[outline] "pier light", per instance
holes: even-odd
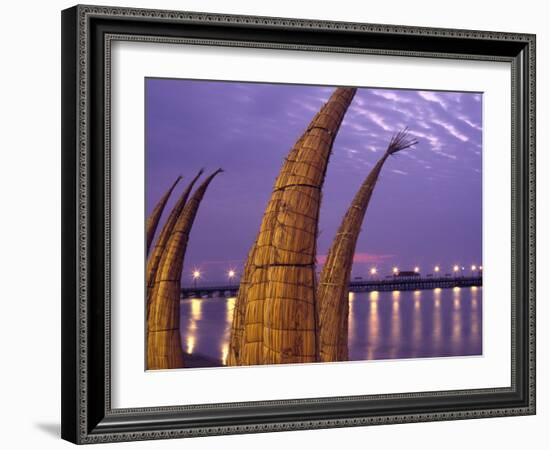
[[[434,272],[436,272],[436,273],[440,271],[440,268],[437,264],[434,268]]]
[[[457,265],[454,265],[453,268],[453,272],[457,273],[460,269],[461,268]]]
[[[482,271],[483,269],[481,265],[478,267],[479,271]]]
[[[233,279],[235,277],[236,273],[234,270],[229,270],[228,273],[228,277],[229,279]]]
[[[392,271],[394,275],[396,275],[400,272],[399,271],[398,267],[393,267]]]
[[[417,266],[414,267],[414,272],[417,273],[421,272],[420,271],[420,268]]]
[[[476,271],[477,268],[476,265],[472,265],[471,268],[472,271]]]
[[[377,273],[377,269],[374,267],[373,266],[370,270],[370,274],[373,275],[375,275]]]
[[[197,281],[200,277],[201,276],[201,272],[199,270],[195,269],[192,273],[193,283],[195,290],[197,287]]]

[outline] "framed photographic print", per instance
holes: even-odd
[[[62,189],[63,193],[62,392],[62,437],[76,443],[88,443],[535,414],[535,35],[88,6],[76,6],[62,12]]]

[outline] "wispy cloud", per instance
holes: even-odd
[[[396,174],[404,175],[408,175],[408,173],[407,172],[396,169],[391,169],[391,173],[392,172]]]
[[[475,123],[472,121],[467,117],[463,115],[459,115],[458,118],[460,120],[470,126],[470,127],[480,131],[482,130],[482,128],[479,124]]]
[[[385,121],[384,117],[381,115],[371,111],[366,110],[362,110],[360,114],[365,116],[372,122],[385,131],[391,131],[392,129]]]
[[[448,104],[444,101],[442,97],[434,92],[430,91],[419,91],[418,94],[421,97],[425,100],[435,103],[439,104],[444,110],[448,110]]]
[[[410,134],[426,141],[427,141],[432,150],[436,152],[440,151],[442,148],[442,143],[440,138],[431,133],[428,133],[420,132],[416,130],[410,130],[409,132]]]
[[[456,160],[457,160],[457,156],[453,154],[447,153],[443,151],[440,150],[440,151],[435,152],[436,154],[449,159]]]
[[[318,241],[320,253],[325,253],[330,246],[345,211],[360,185],[385,150],[391,137],[402,126],[407,126],[419,143],[414,150],[401,152],[390,159],[383,173],[354,257],[360,275],[369,264],[384,267],[391,263],[424,265],[423,261],[408,261],[406,256],[423,254],[434,263],[447,252],[455,259],[476,232],[472,232],[470,218],[480,215],[482,132],[482,95],[474,93],[359,88],[336,137],[324,189],[324,199],[319,226],[324,230]],[[148,117],[148,148],[155,151],[149,154],[156,164],[148,164],[148,176],[155,176],[156,190],[148,192],[147,208],[153,208],[168,178],[173,178],[182,171],[187,178],[205,164],[224,167],[226,174],[213,185],[197,219],[200,223],[189,249],[184,275],[188,281],[193,266],[199,268],[207,281],[226,280],[229,268],[241,270],[257,231],[265,206],[283,159],[321,105],[335,90],[328,87],[209,82],[169,81],[150,81],[167,86],[148,102],[150,110]],[[406,240],[402,232],[405,220],[413,220],[420,230],[434,240],[434,245],[422,247]],[[464,231],[464,235],[450,244],[441,230],[454,227]],[[441,197],[447,199],[453,214],[441,214]],[[399,205],[382,199],[397,197],[402,198]],[[319,262],[324,264],[327,255],[319,255]],[[475,261],[469,255],[464,261]]]
[[[389,100],[396,102],[403,103],[409,103],[412,101],[407,97],[399,95],[397,91],[379,90],[372,90],[371,93],[375,96],[380,97],[384,99]]]
[[[451,124],[438,119],[435,119],[431,122],[438,125],[445,129],[448,133],[455,137],[463,142],[468,142],[469,138],[465,135],[459,131],[457,129],[454,125]]]

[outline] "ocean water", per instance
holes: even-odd
[[[407,291],[349,293],[350,308],[348,344],[350,360],[370,360],[477,355],[482,355],[482,287],[477,287],[455,288],[449,289],[438,289]],[[180,328],[184,352],[197,357],[194,367],[224,365],[227,359],[230,328],[236,298],[215,297],[182,299],[180,313],[181,317]]]

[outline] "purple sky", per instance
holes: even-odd
[[[466,266],[482,264],[482,94],[469,93],[360,88],[346,115],[334,144],[323,191],[318,248],[319,262],[323,261],[339,224],[357,189],[385,149],[392,134],[406,126],[419,141],[417,146],[389,158],[383,169],[372,198],[357,245],[353,276],[367,276],[368,268],[376,266],[382,275],[388,274],[394,264],[404,271],[418,265],[423,273],[431,273],[436,263],[447,273],[455,263]],[[203,274],[202,283],[223,281],[228,268],[240,271],[247,253],[258,231],[262,216],[283,159],[321,105],[326,101],[334,89],[330,87],[157,79],[146,79],[146,213],[149,214],[161,195],[180,173],[184,177],[167,206],[163,220],[182,189],[202,166],[208,173],[221,166],[225,171],[212,182],[200,207],[192,232],[185,260],[183,283],[188,285],[192,269],[199,268]]]

